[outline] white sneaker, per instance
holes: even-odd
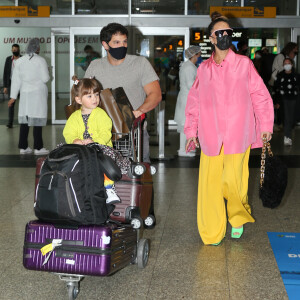
[[[27,149],[20,149],[20,154],[31,154],[33,152],[31,148],[29,147],[25,148]]]
[[[49,150],[45,149],[46,148],[42,148],[39,150],[35,149],[34,152],[35,155],[45,155],[49,154]]]
[[[121,201],[117,194],[114,185],[112,188],[106,189],[107,197],[106,202],[107,204],[111,204],[120,203]]]
[[[292,146],[292,139],[289,138],[285,136],[284,139],[284,145],[288,146]]]

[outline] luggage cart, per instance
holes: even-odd
[[[65,282],[66,284],[68,296],[68,300],[75,300],[77,297],[80,291],[80,283],[84,278],[86,276],[82,275],[67,274],[61,273],[53,273],[54,275],[58,275],[60,280]],[[149,255],[149,241],[146,239],[140,239],[137,244],[137,249],[136,256],[132,263],[137,265],[138,268],[141,269],[145,268],[147,264]]]
[[[129,157],[132,161],[132,166],[128,174],[122,176],[121,180],[115,183],[116,189],[121,199],[122,203],[116,205],[115,209],[110,218],[123,223],[130,223],[137,233],[137,237],[135,241],[135,249],[130,260],[126,264],[136,264],[139,269],[145,268],[148,262],[150,246],[148,239],[139,239],[139,228],[143,225],[148,228],[154,227],[155,223],[155,216],[151,213],[153,197],[153,184],[152,177],[156,172],[156,168],[148,163],[142,162],[142,122],[145,116],[136,119],[133,125],[132,130],[128,133],[113,133],[113,144],[115,149],[121,152],[124,157]],[[80,292],[80,283],[85,277],[91,275],[81,274],[72,274],[54,271],[47,271],[59,276],[60,280],[65,281],[69,300],[75,300]],[[45,158],[41,158],[37,161],[36,176],[36,185],[37,185],[42,164]],[[110,275],[122,268],[126,266],[125,264],[116,270],[107,275]],[[23,261],[28,258],[24,252]]]
[[[142,123],[145,118],[144,114],[135,120],[129,133],[113,133],[113,147],[125,157],[132,159],[132,166],[128,174],[122,176],[121,180],[115,183],[115,188],[122,202],[115,205],[115,209],[111,215],[111,219],[124,223],[131,223],[135,229],[139,229],[143,224],[145,228],[154,228],[156,220],[153,209],[153,184],[152,177],[156,172],[156,168],[148,163],[142,162],[142,150],[143,146],[142,139]]]

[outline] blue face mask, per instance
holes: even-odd
[[[201,56],[199,57],[198,58],[196,64],[197,67],[201,64],[203,60]]]

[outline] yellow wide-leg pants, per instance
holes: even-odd
[[[232,227],[238,227],[248,222],[256,222],[251,215],[251,209],[248,203],[248,187],[249,169],[248,165],[250,150],[250,146],[245,153],[224,155],[224,151],[223,146],[218,156],[206,156],[202,151],[200,161],[198,193],[197,217],[198,229],[201,237],[204,244],[211,244],[220,242],[224,237],[226,232],[227,218]],[[227,216],[226,211],[224,198],[227,200]]]

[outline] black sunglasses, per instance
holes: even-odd
[[[229,28],[228,29],[224,29],[216,30],[213,32],[212,32],[211,36],[214,32],[216,36],[217,37],[222,37],[224,33],[225,32],[226,32],[228,36],[232,36],[233,32],[233,29]]]

